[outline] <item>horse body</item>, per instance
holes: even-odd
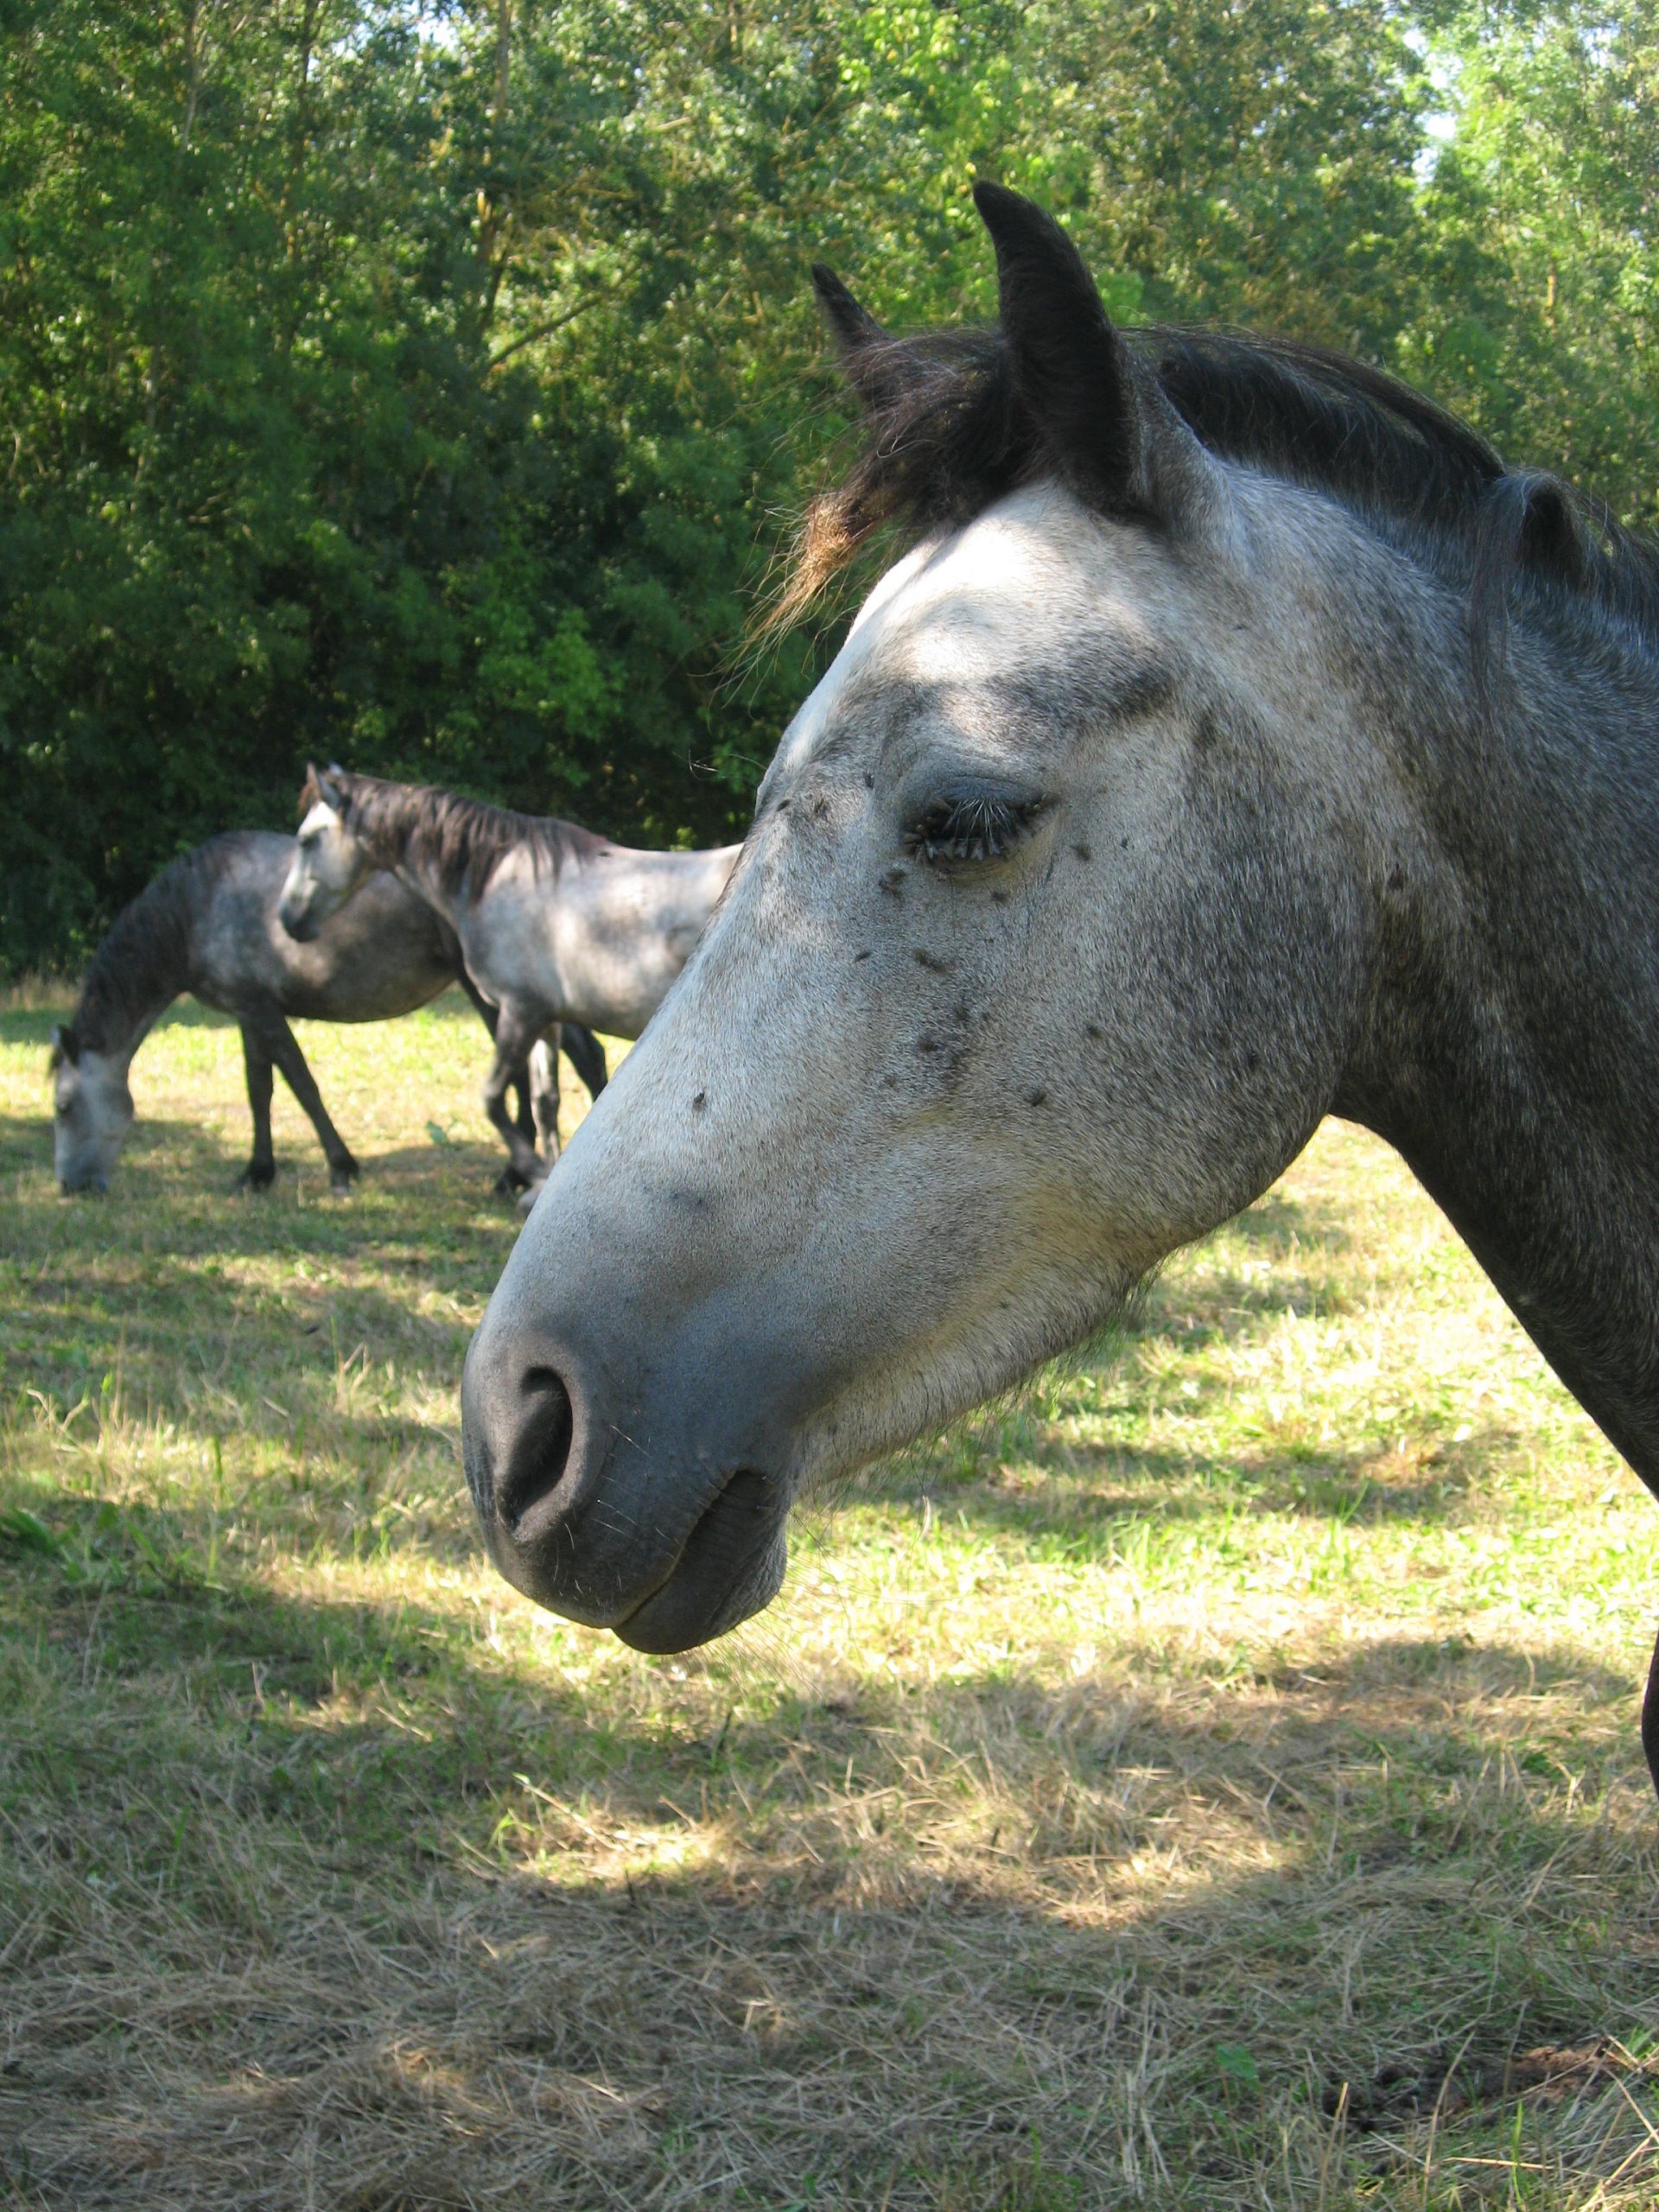
[[[508,856],[491,879],[488,899],[445,899],[442,910],[461,945],[468,969],[486,988],[501,991],[500,1004],[526,1008],[525,1018],[569,1019],[609,1034],[636,1039],[683,967],[730,873],[737,848],[723,852],[642,853],[604,844],[596,850],[575,852],[561,869],[555,899],[524,851]]]
[[[1652,1489],[1659,1490],[1659,1166],[1649,1130],[1659,1055],[1659,560],[1550,480],[1513,475],[1461,425],[1360,365],[1248,341],[1113,332],[1070,242],[1026,202],[981,188],[1002,279],[1000,331],[911,346],[888,340],[826,275],[819,283],[874,425],[865,457],[808,529],[807,579],[888,516],[920,539],[868,599],[834,666],[782,741],[725,902],[658,1020],[582,1133],[516,1248],[470,1352],[462,1399],[467,1473],[496,1564],[530,1596],[649,1649],[680,1649],[732,1626],[776,1591],[791,1497],[948,1419],[1107,1322],[1147,1269],[1258,1196],[1331,1111],[1361,1120],[1401,1149],[1552,1363]],[[1643,1737],[1659,1783],[1659,1659]]]
[[[105,1186],[133,1115],[127,1070],[143,1038],[164,1008],[184,992],[237,1020],[241,1028],[255,1141],[243,1184],[264,1188],[275,1174],[270,1117],[274,1072],[279,1069],[318,1132],[337,1192],[348,1187],[357,1165],[331,1122],[289,1021],[292,1018],[353,1022],[391,1019],[425,1005],[457,978],[456,947],[429,909],[387,876],[367,884],[360,899],[313,944],[300,945],[282,928],[276,908],[295,849],[292,838],[261,832],[229,832],[172,862],[120,915],[92,960],[73,1015],[54,1041],[56,1171],[65,1191]],[[488,1027],[494,1010],[474,999]]]
[[[350,908],[376,869],[391,871],[442,919],[475,986],[499,1008],[496,1059],[484,1089],[485,1108],[507,1144],[514,1175],[538,1187],[548,1165],[507,1116],[504,1096],[513,1068],[554,1026],[565,1023],[637,1039],[686,962],[724,887],[739,849],[661,853],[621,848],[556,818],[521,816],[441,791],[331,771],[308,781],[298,844],[279,909],[286,927],[301,938]]]

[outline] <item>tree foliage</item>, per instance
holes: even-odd
[[[728,834],[823,646],[801,638],[747,666],[740,645],[755,591],[841,418],[802,278],[812,255],[834,260],[885,317],[908,323],[989,308],[986,261],[968,189],[984,173],[1039,194],[1073,226],[1119,314],[1219,317],[1325,338],[1408,370],[1530,460],[1566,464],[1636,516],[1655,512],[1656,39],[1646,0],[1402,11],[1389,0],[0,0],[0,964],[66,960],[169,855],[223,826],[284,822],[307,755],[464,787],[643,841]]]

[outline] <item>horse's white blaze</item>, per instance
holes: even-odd
[[[376,870],[359,842],[346,830],[336,809],[320,800],[308,809],[300,825],[294,857],[280,897],[278,911],[284,928],[297,939],[314,939],[321,927],[349,900]]]

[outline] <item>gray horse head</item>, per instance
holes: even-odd
[[[129,1054],[100,1052],[81,1044],[73,1026],[54,1028],[50,1066],[54,1086],[54,1173],[63,1194],[104,1193],[133,1119],[134,1107],[128,1080]]]
[[[301,798],[302,819],[296,838],[296,849],[279,899],[278,913],[284,930],[300,943],[314,942],[328,919],[348,902],[376,869],[366,846],[346,824],[340,792],[330,779],[338,769],[324,773],[309,766]]]
[[[791,1499],[948,1420],[1106,1323],[1147,1270],[1253,1200],[1334,1109],[1379,1128],[1420,1167],[1575,1389],[1614,1375],[1606,1328],[1574,1372],[1584,1297],[1567,1178],[1516,1183],[1513,1144],[1551,1082],[1600,1085],[1631,1128],[1648,1126],[1625,994],[1601,1020],[1561,950],[1630,925],[1577,912],[1600,880],[1571,844],[1595,792],[1580,761],[1541,821],[1480,824],[1481,720],[1468,613],[1497,458],[1427,403],[1352,363],[1243,341],[1115,332],[1070,241],[1029,203],[981,188],[1001,276],[1001,327],[918,345],[890,340],[827,275],[819,286],[874,426],[865,458],[805,533],[807,582],[889,519],[918,539],[869,594],[831,669],[783,738],[726,898],[685,972],[549,1180],[474,1340],[462,1391],[467,1472],[497,1566],[531,1597],[650,1650],[683,1649],[731,1627],[777,1590]],[[1586,559],[1560,495],[1510,506],[1516,590],[1560,594]],[[1659,885],[1654,837],[1618,813],[1619,776],[1593,836],[1630,879]],[[1638,1346],[1625,1363],[1648,1390],[1659,1366]],[[1643,1435],[1659,1465],[1659,1404],[1643,1405]],[[1526,954],[1541,912],[1557,934]]]

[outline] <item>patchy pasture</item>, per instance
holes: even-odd
[[[1659,1822],[1636,1740],[1637,1696],[1659,1608],[1659,1510],[1553,1380],[1402,1166],[1357,1132],[1333,1126],[1250,1214],[1169,1269],[1118,1346],[1043,1381],[1023,1406],[887,1470],[798,1524],[785,1596],[728,1643],[664,1662],[533,1611],[485,1567],[458,1473],[460,1359],[518,1225],[495,1198],[477,1020],[454,995],[397,1026],[304,1031],[304,1047],[365,1179],[343,1204],[292,1101],[278,1093],[276,1190],[232,1198],[247,1130],[236,1030],[181,1009],[135,1064],[138,1122],[107,1201],[64,1203],[51,1183],[44,1005],[17,1003],[0,1027],[0,2204],[256,2212],[740,2206],[1033,2212],[1112,2207],[1617,2208],[1659,2203]]]

